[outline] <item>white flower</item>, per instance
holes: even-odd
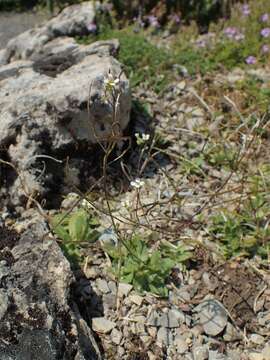
[[[133,187],[138,189],[144,186],[145,184],[146,183],[142,180],[138,178],[134,179],[136,180],[130,182],[130,185]]]
[[[85,199],[84,198],[81,202],[81,206],[85,208],[86,209],[90,209],[91,208],[91,204]]]
[[[147,142],[150,138],[150,134],[148,134],[142,133],[144,134],[135,133],[135,134],[137,145],[142,145]]]
[[[125,208],[129,208],[130,206],[130,201],[127,199],[125,199],[121,201],[121,206]]]
[[[147,141],[150,139],[150,134],[142,134],[142,140]]]
[[[109,73],[107,78],[104,81],[105,88],[107,91],[111,91],[118,85],[120,81],[119,78],[114,78],[112,74],[110,73]]]

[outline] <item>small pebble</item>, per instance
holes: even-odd
[[[104,294],[106,294],[110,292],[110,289],[106,280],[99,278],[96,281],[96,285],[99,290]]]
[[[157,333],[157,343],[162,346],[164,345],[167,346],[171,345],[173,342],[173,338],[172,334],[169,329],[164,327],[160,327],[160,328]]]
[[[173,343],[176,347],[178,353],[182,355],[186,352],[187,352],[189,348],[187,343],[183,337],[181,336],[177,336]]]
[[[264,357],[265,360],[266,360],[270,359],[270,344],[267,344],[262,351],[262,353]]]
[[[265,343],[265,338],[261,335],[254,333],[255,334],[251,334],[250,339],[254,344],[261,345]]]
[[[197,346],[199,347],[195,347],[192,352],[193,354],[194,360],[207,360],[208,358],[209,352],[207,347],[205,346]]]
[[[200,323],[203,327],[204,331],[207,335],[215,336],[221,333],[224,329],[227,324],[228,318],[227,314],[224,308],[218,301],[209,299],[205,301],[196,307],[197,308],[193,309],[199,313],[199,319]]]
[[[110,332],[116,325],[116,323],[109,320],[103,317],[95,317],[97,318],[92,318],[92,326],[93,330],[99,333],[103,333],[106,334]]]
[[[110,337],[111,335],[111,338],[112,342],[116,344],[117,345],[119,345],[122,339],[122,333],[120,331],[115,328],[112,331]]]
[[[249,360],[267,360],[263,357],[265,356],[261,353],[255,352],[250,352],[248,355]]]
[[[141,305],[143,301],[143,297],[135,294],[129,296],[130,301],[139,306],[141,306]]]
[[[132,290],[133,286],[129,284],[123,283],[119,283],[118,290],[118,296],[121,297],[128,296],[129,292]]]

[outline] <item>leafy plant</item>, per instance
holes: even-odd
[[[166,282],[172,270],[176,265],[185,261],[191,257],[191,253],[180,247],[176,247],[168,243],[161,244],[160,249],[151,251],[144,240],[139,236],[135,236],[119,248],[109,245],[105,245],[104,248],[105,252],[112,258],[112,268],[114,273],[117,274],[119,262],[123,260],[121,268],[120,277],[121,281],[132,284],[138,292],[150,292],[162,297],[168,296],[168,290],[166,286]]]
[[[227,259],[233,256],[251,256],[257,254],[266,257],[269,250],[270,230],[268,226],[270,211],[269,203],[266,202],[263,196],[258,194],[251,198],[249,202],[245,204],[245,206],[241,212],[235,212],[229,213],[224,211],[216,215],[212,219],[212,225],[210,228],[210,232],[221,244],[221,248],[224,255]]]
[[[67,216],[64,214],[58,214],[52,217],[50,224],[52,231],[62,240],[61,245],[64,252],[69,259],[76,261],[80,258],[80,253],[79,248],[85,243],[91,243],[95,242],[98,238],[100,234],[97,230],[99,224],[96,218],[90,215],[89,212],[83,209],[80,209]]]

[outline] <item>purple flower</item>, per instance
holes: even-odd
[[[242,7],[242,13],[245,17],[246,16],[250,15],[250,9],[248,4],[244,4]]]
[[[95,33],[97,30],[97,25],[95,23],[91,23],[87,25],[87,28],[90,33]]]
[[[171,16],[171,20],[177,24],[180,24],[180,19],[179,15],[175,14]]]
[[[160,25],[156,16],[150,15],[149,17],[148,15],[148,20],[150,25],[154,27],[158,28]]]
[[[261,30],[261,36],[265,37],[265,38],[270,36],[270,28],[265,28]]]
[[[256,57],[252,56],[248,56],[245,60],[246,63],[250,65],[253,64],[255,64],[257,61]]]
[[[261,18],[261,22],[268,22],[269,18],[269,14],[268,13],[265,13],[261,16],[260,20]]]
[[[245,35],[239,32],[239,33],[234,36],[234,40],[239,41],[244,40],[245,39]]]
[[[233,38],[237,32],[237,28],[233,27],[228,27],[224,30],[224,34],[229,38]]]
[[[242,33],[241,33],[239,29],[235,27],[227,27],[224,31],[224,33],[228,38],[233,40],[240,41],[244,39],[245,37],[246,36]]]
[[[266,44],[262,46],[261,51],[264,55],[265,54],[269,53],[270,49],[268,45],[266,45]]]

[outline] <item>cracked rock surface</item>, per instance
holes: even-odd
[[[14,206],[21,204],[28,195],[38,194],[43,197],[56,184],[61,186],[65,181],[63,171],[64,165],[59,167],[53,160],[40,161],[43,155],[64,159],[81,146],[86,148],[111,135],[112,128],[121,133],[128,126],[131,104],[131,98],[128,80],[122,72],[121,64],[114,57],[118,50],[119,44],[116,40],[98,42],[88,45],[78,45],[71,36],[85,34],[85,25],[93,20],[94,12],[90,3],[84,3],[65,9],[62,13],[42,26],[25,32],[9,42],[6,49],[2,50],[0,56],[0,93],[0,147],[5,149],[4,158],[10,161],[20,174],[20,180],[16,174],[1,191],[4,196],[8,193]],[[104,81],[110,72],[115,78],[121,75],[119,83],[119,107],[115,117],[113,107],[104,97]],[[79,174],[80,170],[78,160],[75,165],[71,156],[69,177],[76,186],[80,183]]]
[[[46,232],[46,224],[41,222],[19,236],[14,232],[1,227],[0,258],[0,297],[1,301],[0,312],[1,321],[0,328],[0,359],[19,360],[45,360],[66,359],[89,360],[100,359],[100,355],[91,331],[79,314],[78,310],[71,297],[70,287],[74,280],[69,264],[55,241],[45,236]]]

